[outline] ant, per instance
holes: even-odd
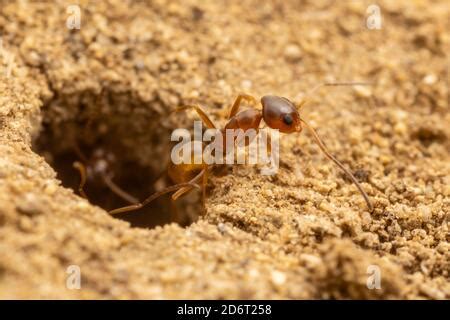
[[[73,162],[72,166],[79,172],[80,178],[80,182],[78,188],[78,192],[83,198],[88,199],[86,192],[84,191],[84,187],[88,180],[96,181],[99,180],[116,195],[127,202],[132,204],[139,203],[138,199],[124,190],[113,181],[114,176],[114,172],[113,168],[116,162],[116,158],[114,154],[106,149],[99,147],[92,150],[87,156],[82,150],[77,140],[72,143],[72,149],[80,160]],[[103,99],[108,96],[104,87],[102,87],[100,93],[95,100],[95,105],[101,107],[103,106]],[[90,116],[85,124],[86,129],[85,133],[92,129],[94,125],[94,116],[98,117],[100,115],[93,113]]]
[[[130,203],[139,203],[139,200],[122,189],[113,181],[114,175],[112,168],[115,161],[114,155],[110,152],[106,151],[102,148],[95,149],[90,157],[86,157],[77,144],[75,143],[73,147],[74,151],[83,162],[77,161],[73,162],[73,167],[78,170],[81,178],[79,184],[78,191],[83,198],[88,199],[88,197],[84,190],[84,187],[88,179],[91,180],[95,180],[100,179],[111,191],[124,200]]]
[[[338,160],[329,152],[316,132],[305,120],[301,118],[299,111],[308,101],[307,98],[296,104],[286,98],[272,95],[263,96],[260,101],[263,110],[252,108],[243,111],[239,111],[243,100],[256,105],[257,101],[253,96],[246,94],[239,94],[231,107],[229,114],[227,123],[221,131],[223,135],[226,129],[259,130],[261,121],[264,120],[265,124],[272,129],[276,129],[283,133],[300,133],[304,126],[309,130],[322,152],[332,161],[351,179],[362,195],[370,212],[373,212],[374,208],[368,196],[352,173]],[[205,199],[207,178],[210,165],[206,164],[203,159],[199,165],[194,162],[177,164],[170,162],[167,171],[169,177],[175,184],[151,195],[143,201],[109,211],[110,214],[115,214],[137,210],[164,194],[175,191],[171,198],[175,200],[189,192],[195,188],[199,188],[199,181],[201,184],[203,207],[205,208]],[[196,105],[190,105],[175,109],[175,111],[179,111],[187,109],[194,109],[203,122],[208,128],[215,129],[216,127],[214,123],[200,106]],[[310,93],[315,91],[320,88],[326,86],[367,85],[367,83],[353,82],[342,82],[340,83],[324,83],[319,85],[312,89]],[[193,159],[195,150],[198,150],[198,145],[193,140],[191,150],[193,151],[191,156]],[[80,184],[80,193],[84,187]]]

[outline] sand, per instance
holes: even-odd
[[[113,1],[80,1],[81,29],[67,29],[68,1],[37,2],[11,1],[1,2],[0,110],[0,298],[241,299],[450,299],[449,213],[450,209],[450,127],[449,96],[450,6],[448,1],[377,1],[382,17],[381,29],[368,29],[366,23],[370,1],[220,1]],[[74,192],[79,177],[71,165],[75,159],[74,144],[90,157],[99,149],[108,152],[115,160],[111,166],[116,182],[139,199],[170,182],[162,174],[168,161],[171,129],[182,127],[191,128],[195,113],[170,114],[178,106],[194,103],[201,105],[220,126],[226,122],[226,111],[240,91],[259,97],[271,93],[298,101],[315,85],[328,81],[370,81],[372,86],[326,88],[316,92],[301,114],[316,128],[333,154],[355,173],[377,208],[370,214],[355,186],[322,154],[307,132],[282,136],[279,174],[275,176],[262,176],[258,167],[246,165],[229,166],[209,178],[206,212],[202,215],[196,192],[179,203],[177,216],[166,197],[139,213],[112,217],[104,210],[125,204],[93,176],[86,185],[89,202]],[[81,272],[80,289],[73,285],[73,270]],[[379,289],[370,286],[375,269],[380,278]]]

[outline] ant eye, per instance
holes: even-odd
[[[283,118],[284,123],[287,125],[291,125],[293,123],[293,119],[291,115],[290,114],[286,114]]]

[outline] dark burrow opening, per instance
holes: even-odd
[[[121,193],[118,188],[134,198],[142,200],[151,194],[173,184],[167,176],[166,170],[170,153],[170,132],[175,125],[169,121],[163,122],[168,116],[151,110],[163,110],[164,106],[153,109],[151,104],[138,102],[133,103],[132,99],[122,94],[103,94],[86,93],[75,97],[56,97],[43,107],[43,119],[40,133],[33,143],[34,151],[43,156],[56,172],[59,179],[64,187],[69,188],[81,196],[78,190],[81,177],[79,172],[74,166],[75,162],[82,163],[86,170],[87,178],[84,190],[90,203],[98,206],[107,211],[130,204]],[[151,228],[174,222],[186,227],[196,220],[201,210],[198,199],[198,195],[196,191],[174,203],[167,194],[157,199],[145,207],[136,211],[113,215],[113,217],[130,222],[132,227]]]

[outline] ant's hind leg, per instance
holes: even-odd
[[[192,190],[192,187],[188,186],[189,187],[184,187],[180,189],[171,196],[171,200],[174,201],[175,201],[182,196]]]
[[[205,212],[206,208],[206,187],[208,175],[208,171],[207,169],[203,169],[198,175],[191,180],[189,182],[196,185],[195,186],[199,186],[195,184],[200,178],[202,179],[201,189],[202,191],[202,205]],[[185,187],[180,189],[175,193],[171,197],[174,202],[176,200],[193,189],[194,186],[186,186],[188,187]]]
[[[202,187],[201,185],[202,193],[202,200],[204,205],[205,203],[206,187],[207,179],[207,175],[208,171],[207,168],[205,168],[199,172],[194,178],[189,181],[190,185],[183,188],[182,188],[172,195],[172,200],[176,200],[185,194],[193,189],[193,187],[198,187],[197,181],[198,182],[201,178],[202,180]]]
[[[246,94],[240,93],[237,97],[230,110],[230,112],[228,118],[229,119],[235,116],[239,110],[242,100],[256,104],[257,102],[257,101],[253,96]]]
[[[151,195],[143,201],[140,203],[135,204],[119,208],[109,211],[110,214],[115,214],[132,211],[137,210],[141,208],[150,203],[161,196],[167,193],[175,191],[181,188],[188,187],[188,186],[192,187],[196,187],[198,186],[192,183],[182,183],[176,185],[170,186],[162,190]]]
[[[198,115],[205,124],[209,129],[215,129],[216,127],[212,120],[211,120],[207,114],[200,106],[196,105],[186,105],[188,106],[183,106],[176,109],[175,111],[182,111],[188,109],[194,109],[197,113]]]

